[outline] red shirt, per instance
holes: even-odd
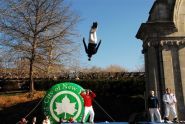
[[[96,98],[96,94],[92,92],[89,92],[89,95],[86,94],[82,92],[80,95],[83,97],[84,101],[84,103],[85,107],[89,107],[92,106],[92,101],[95,96]]]

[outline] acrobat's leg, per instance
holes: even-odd
[[[83,38],[83,42],[86,53],[88,54],[88,51],[87,46],[85,42],[85,38]]]
[[[97,46],[94,54],[96,54],[101,43],[101,40],[100,40]]]

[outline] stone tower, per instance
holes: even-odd
[[[144,54],[145,62],[146,84],[146,93],[148,97],[149,90],[154,90],[159,98],[162,106],[163,105],[162,100],[162,96],[164,92],[167,87],[172,89],[172,92],[176,93],[177,103],[177,108],[178,116],[179,120],[185,120],[185,0],[156,0],[153,5],[149,13],[149,17],[146,23],[142,23],[137,33],[136,38],[143,40],[143,48],[142,53]]]

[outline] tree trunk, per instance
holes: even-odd
[[[33,73],[33,60],[31,58],[30,62],[30,66],[29,77],[30,88],[30,92],[33,92],[34,90],[34,86]]]
[[[51,43],[50,43],[48,51],[48,63],[47,72],[47,76],[51,77],[50,76],[51,71],[52,57],[52,52],[53,48]]]

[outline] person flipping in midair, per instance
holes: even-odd
[[[97,46],[97,37],[96,33],[98,25],[98,23],[97,22],[93,22],[93,26],[92,24],[89,34],[89,40],[88,47],[87,47],[85,42],[85,38],[83,38],[83,41],[86,53],[88,54],[89,59],[88,59],[90,62],[92,55],[96,54],[100,45],[101,41],[101,39],[98,44]]]

